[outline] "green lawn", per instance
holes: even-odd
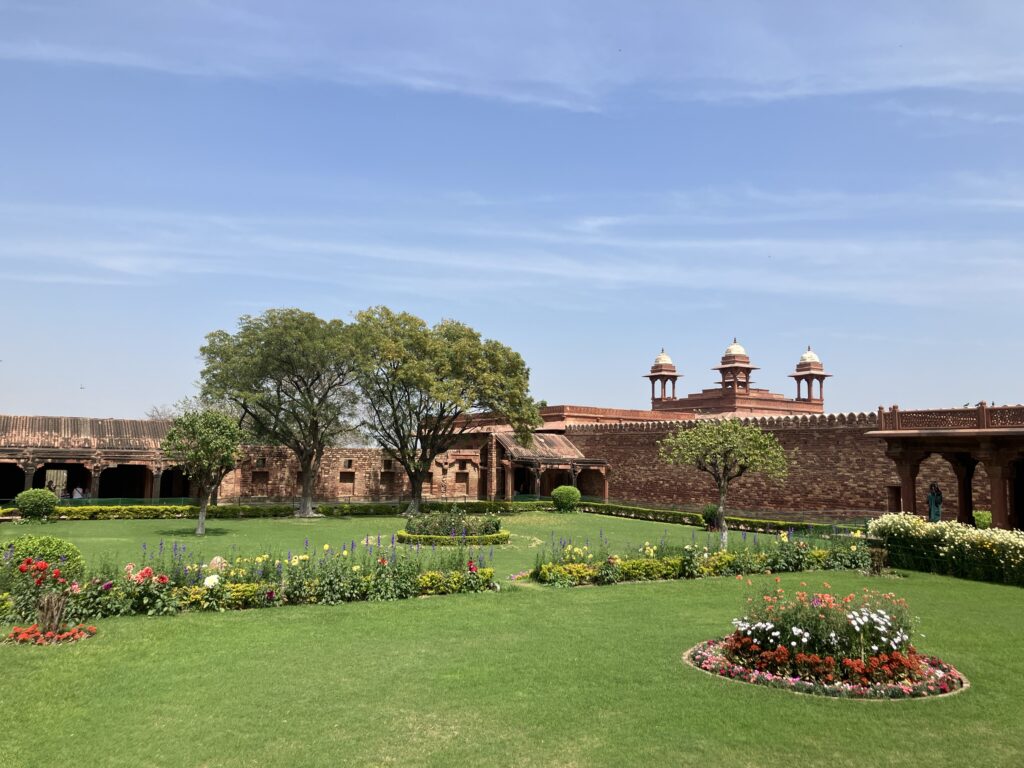
[[[391,535],[402,527],[403,519],[398,517],[357,517],[352,518],[209,520],[205,540],[194,536],[195,520],[143,520],[65,521],[39,526],[0,526],[0,542],[23,533],[53,535],[73,541],[82,551],[87,563],[95,563],[102,559],[116,560],[120,565],[131,560],[139,562],[143,553],[142,544],[150,554],[163,542],[165,550],[183,544],[196,554],[195,561],[209,561],[215,554],[227,557],[239,554],[302,552],[309,539],[310,550],[320,550],[325,543],[338,548],[354,539],[361,543],[368,535],[374,543],[379,535],[383,542],[390,544]],[[562,515],[546,512],[530,512],[503,518],[503,526],[511,532],[510,544],[493,548],[493,564],[499,578],[533,567],[537,552],[554,539],[572,539],[581,547],[587,540],[595,548],[601,536],[610,541],[609,548],[618,553],[635,552],[644,542],[680,544],[695,542],[715,544],[716,536],[691,527],[587,514]],[[749,534],[746,542],[753,544],[754,536]],[[488,546],[484,551],[489,559],[491,550]],[[734,534],[738,545],[743,537]]]
[[[705,766],[947,766],[966,760],[979,767],[1024,765],[1019,686],[1024,677],[1024,590],[915,573],[899,579],[830,572],[782,575],[783,587],[817,586],[824,578],[841,591],[869,586],[905,595],[919,621],[918,646],[955,664],[971,680],[972,688],[951,698],[873,703],[822,699],[714,678],[682,664],[681,653],[702,639],[725,634],[744,603],[746,582],[727,578],[560,590],[532,585],[491,593],[403,601],[103,620],[97,637],[73,646],[40,648],[0,645],[0,765],[289,766],[385,765],[576,766],[684,765]],[[500,575],[532,566],[535,541],[571,533],[578,540],[604,532],[617,548],[659,539],[665,529],[676,544],[691,540],[692,529],[602,517],[537,514],[512,518],[513,543],[494,554]],[[394,517],[350,520],[212,521],[216,531],[202,547],[210,557],[233,543],[240,551],[301,546],[307,534],[315,546],[398,529]],[[45,531],[73,539],[90,559],[106,554],[129,557],[141,551],[140,542],[187,538],[188,521],[115,521],[54,524]],[[755,576],[754,588],[773,580]]]
[[[724,633],[741,604],[743,584],[733,579],[635,584],[566,590],[532,587],[509,593],[458,596],[398,602],[106,620],[98,636],[73,647],[31,648],[1,646],[4,727],[0,733],[0,765],[303,766],[370,765],[603,766],[648,765],[942,766],[968,755],[973,766],[1012,766],[1024,763],[1019,684],[1024,678],[1024,590],[915,574],[903,580],[873,580],[851,574],[827,574],[834,587],[882,586],[904,593],[920,618],[921,645],[960,667],[973,683],[972,689],[947,699],[892,702],[829,701],[713,678],[681,664],[680,653],[700,640]],[[782,577],[792,588],[811,575]]]

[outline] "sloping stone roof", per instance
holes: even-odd
[[[523,447],[511,433],[496,433],[496,438],[513,460],[535,460],[540,459],[569,461],[584,458],[583,454],[568,438],[561,434],[537,432],[533,433],[533,442],[530,448]]]
[[[0,448],[40,448],[102,450],[159,450],[161,442],[166,435],[170,426],[170,420],[99,419],[95,418],[0,415]]]

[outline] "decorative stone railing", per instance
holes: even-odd
[[[878,412],[878,421],[879,429],[888,431],[942,429],[985,429],[1011,427],[1024,427],[1024,406],[990,407],[983,401],[974,408],[917,410],[901,411],[896,405],[886,412],[882,407]]]

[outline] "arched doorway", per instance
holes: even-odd
[[[163,471],[160,481],[160,499],[175,498],[191,498],[192,495],[189,481],[180,467],[173,467]]]
[[[143,465],[117,465],[103,470],[100,476],[98,498],[119,498],[142,499],[148,497],[147,488],[152,484],[152,475],[150,469]]]
[[[87,493],[91,487],[92,473],[87,467],[80,463],[58,462],[49,462],[36,469],[33,480],[33,488],[50,488],[59,498],[71,498],[77,488],[83,494]]]
[[[2,463],[0,466],[0,502],[7,503],[25,488],[25,477],[23,469],[19,465],[12,463]]]

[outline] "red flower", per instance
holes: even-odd
[[[29,568],[28,564],[23,563],[19,565],[19,571],[23,573],[27,572]]]
[[[52,574],[54,579],[59,578],[61,572],[58,568],[54,568]]]
[[[169,579],[166,575],[162,574],[161,574],[156,577],[157,582],[161,584],[165,584],[168,583]]]
[[[478,571],[477,565],[475,564],[474,560],[470,559],[467,565],[469,573],[477,573]]]
[[[40,571],[44,571],[48,569],[48,564],[44,561],[37,561],[34,567]]]
[[[151,567],[147,566],[139,572],[138,577],[142,580],[148,579],[153,575],[153,571]]]
[[[384,566],[386,566],[388,563],[387,559],[383,557],[379,558],[378,563]]]
[[[40,586],[42,583],[42,578],[40,577],[41,578],[36,578],[34,583],[35,583],[36,586]]]

